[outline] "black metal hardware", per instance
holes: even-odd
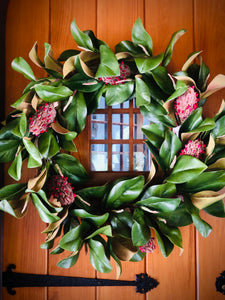
[[[216,278],[216,284],[215,282],[216,288],[216,290],[224,295],[225,295],[225,272],[224,270],[221,274],[220,272],[220,276]]]
[[[100,279],[96,278],[88,278],[74,277],[58,276],[48,275],[34,274],[18,273],[12,271],[17,267],[13,264],[11,264],[7,267],[7,271],[3,273],[3,287],[6,287],[9,294],[13,295],[17,294],[14,288],[23,287],[49,287],[55,286],[59,287],[78,286],[136,286],[136,292],[141,293],[145,293],[156,287],[159,284],[158,281],[152,278],[145,273],[138,274],[135,281],[121,280]]]

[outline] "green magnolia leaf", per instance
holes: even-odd
[[[60,218],[57,216],[51,213],[47,208],[42,202],[36,193],[31,193],[32,201],[38,212],[42,221],[48,223],[52,223],[58,221]]]
[[[36,81],[34,80],[36,80],[32,70],[28,63],[21,57],[18,57],[13,60],[11,65],[14,70],[24,75],[24,77],[30,80]]]
[[[146,106],[141,106],[140,109],[141,112],[144,117],[151,122],[163,125],[170,127],[175,127],[176,125],[174,121],[167,115],[165,113],[165,115],[161,113],[159,114],[156,113],[154,107],[147,106],[145,105]]]
[[[95,75],[97,78],[102,77],[120,76],[120,72],[118,63],[117,59],[115,55],[109,47],[104,45],[101,45],[100,48],[100,62],[99,66]]]
[[[26,187],[26,184],[24,183],[20,183],[16,184],[13,184],[7,185],[0,189],[0,200],[9,200],[16,199],[23,195],[25,191]]]
[[[117,53],[121,53],[125,52],[125,53],[127,52],[133,55],[144,54],[145,54],[144,48],[143,50],[141,47],[134,45],[135,44],[130,41],[126,40],[124,41],[123,41],[119,43],[115,46],[115,52]]]
[[[139,56],[135,57],[135,61],[138,71],[142,74],[150,71],[158,67],[162,61],[163,59],[163,53],[156,56],[151,57],[147,56],[143,57],[142,56],[138,57]]]
[[[180,230],[178,228],[166,225],[164,222],[157,221],[157,223],[161,232],[174,244],[180,248],[182,248],[182,238]]]
[[[145,48],[149,54],[150,56],[152,53],[152,47],[153,47],[151,38],[144,28],[142,22],[140,18],[138,18],[134,24],[133,26],[132,33],[132,40],[135,45]]]
[[[19,137],[24,137],[27,131],[27,118],[24,112],[22,112],[20,117],[18,125],[16,126],[12,132],[14,134],[18,136]]]
[[[153,185],[151,186],[146,190],[141,198],[142,199],[146,199],[152,196],[159,197],[170,197],[175,195],[176,193],[176,185],[172,183],[168,182],[166,183],[157,185]]]
[[[168,74],[168,72],[166,68],[162,66],[158,66],[158,67],[152,70],[151,72],[154,79],[157,84],[166,94],[171,95],[174,91],[173,83],[171,79]]]
[[[79,46],[82,48],[87,49],[92,51],[96,50],[95,49],[92,42],[91,38],[86,34],[81,31],[80,30],[77,26],[75,20],[73,20],[70,27],[73,38],[78,45]]]
[[[106,213],[102,215],[94,215],[89,213],[83,209],[75,209],[70,212],[73,215],[89,221],[95,225],[98,226],[102,226],[107,220],[109,216],[109,213]]]
[[[130,99],[133,93],[134,89],[134,83],[130,81],[123,84],[117,85],[107,86],[105,97],[106,103],[109,106],[120,104]]]
[[[185,93],[187,89],[187,85],[182,81],[181,80],[177,80],[176,84],[176,88],[174,92],[171,94],[169,98],[167,98],[166,102],[168,102],[175,99],[180,96],[184,94]]]
[[[43,101],[48,102],[54,102],[63,100],[67,98],[73,94],[73,91],[68,88],[69,87],[63,86],[57,86],[38,84],[40,85],[35,85],[35,90],[38,95]]]
[[[106,225],[106,226],[101,227],[93,232],[93,233],[86,237],[86,239],[92,239],[92,238],[97,236],[101,234],[102,235],[104,235],[112,237],[112,230],[110,225]]]
[[[59,152],[60,148],[56,139],[52,132],[53,131],[48,130],[47,132],[42,134],[39,139],[38,142],[38,147],[41,154],[45,159],[50,158],[57,154]]]
[[[206,87],[207,81],[210,71],[207,65],[202,61],[200,67],[199,74],[197,82],[197,86],[201,91],[205,91]]]
[[[78,92],[71,98],[71,102],[69,105],[63,113],[64,118],[65,117],[67,124],[67,128],[70,130],[75,131],[79,133],[83,130],[86,124],[87,110],[87,106],[84,97],[83,93],[79,92]]]
[[[59,261],[57,264],[58,267],[63,268],[70,268],[75,265],[79,257],[79,253],[76,254],[72,253],[73,254],[68,257]]]
[[[112,226],[113,232],[114,232],[125,238],[131,238],[131,232],[134,221],[131,214],[130,213],[126,211],[123,211],[119,213],[112,213],[110,216],[110,222]]]
[[[90,257],[90,261],[93,267],[98,271],[103,273],[107,273],[111,272],[112,268],[110,261],[106,255],[105,250],[105,248],[102,241],[96,238],[93,238],[88,241]]]
[[[13,216],[14,217],[16,217],[16,215],[13,208],[7,200],[1,200],[0,203],[0,210]]]
[[[225,201],[221,200],[215,203],[208,206],[204,208],[204,211],[211,215],[216,217],[225,218],[225,207],[224,202]]]
[[[141,246],[147,244],[150,239],[151,235],[149,227],[143,224],[139,224],[139,223],[135,221],[132,228],[132,241],[135,246]]]
[[[202,107],[200,107],[194,111],[184,122],[181,126],[180,129],[180,133],[185,132],[190,132],[196,128],[198,128],[202,122]]]
[[[175,157],[175,156],[181,148],[182,146],[182,144],[180,140],[176,135],[175,133],[170,130],[166,130],[165,133],[165,138],[160,148],[159,154],[164,163],[164,165],[168,168],[169,168]]]
[[[163,66],[167,66],[171,60],[173,49],[174,46],[177,41],[186,31],[187,30],[182,29],[178,31],[173,34],[170,41],[164,54],[164,56],[162,64]]]
[[[118,208],[127,204],[134,201],[140,194],[142,191],[144,184],[144,176],[139,176],[131,179],[125,180],[120,181],[115,184],[110,191],[106,201],[106,207],[109,208]]]
[[[161,145],[164,139],[164,133],[165,127],[161,124],[148,124],[150,125],[146,125],[142,126],[142,130],[145,135],[151,142],[156,148],[160,148]]]
[[[212,131],[213,136],[217,138],[225,135],[225,125],[224,127],[225,121],[225,116],[223,116],[216,121],[216,125],[214,129]]]
[[[192,218],[190,214],[185,207],[183,203],[181,203],[175,210],[163,213],[160,213],[156,215],[161,218],[166,220],[166,224],[170,226],[179,227],[185,226],[189,225],[193,223]]]
[[[184,203],[187,209],[191,215],[193,222],[196,228],[200,233],[202,236],[206,238],[211,233],[212,229],[212,227],[199,216],[199,209],[194,206],[191,201],[191,200],[186,197],[184,199]]]
[[[146,83],[140,78],[136,76],[135,78],[136,92],[136,105],[139,106],[147,104],[151,103],[150,102],[150,92],[148,87]]]
[[[207,167],[205,164],[198,159],[194,157],[186,155],[184,155],[179,157],[170,175],[166,180],[167,182],[176,183],[176,184],[181,183],[187,182],[192,179],[195,178],[201,174]]]
[[[9,162],[13,160],[14,160],[16,154],[19,146],[21,143],[21,141],[17,139],[8,139],[4,140],[0,140],[0,163],[4,163]]]
[[[39,151],[33,143],[29,140],[25,138],[23,138],[23,142],[26,149],[29,154],[28,162],[27,166],[29,167],[27,168],[33,168],[38,167],[42,165],[42,160],[41,155]]]
[[[19,181],[21,177],[22,163],[22,156],[21,151],[19,151],[13,161],[11,165],[8,170],[8,174],[15,180]]]
[[[181,199],[179,198],[165,198],[153,196],[152,197],[141,200],[135,203],[137,204],[135,205],[142,206],[149,208],[153,213],[162,212],[171,212],[175,210],[179,205]]]
[[[86,171],[80,162],[74,157],[68,154],[62,153],[55,155],[53,159],[56,164],[57,164],[64,175],[64,176],[68,177],[71,183],[76,184],[84,182],[88,179],[88,175]]]
[[[222,170],[216,170],[218,171],[203,172],[200,177],[199,175],[197,178],[190,179],[192,180],[186,182],[180,186],[180,190],[183,192],[196,193],[205,190],[219,191],[220,190],[225,186],[225,172]]]
[[[79,251],[83,243],[83,237],[87,234],[91,227],[90,226],[87,222],[82,222],[80,225],[74,228],[73,228],[64,235],[61,239],[59,243],[59,246],[63,249],[74,252]]]
[[[174,245],[167,237],[154,227],[153,227],[155,232],[158,244],[161,252],[164,257],[168,257],[169,255],[172,251],[174,247]]]
[[[77,149],[73,141],[71,140],[67,140],[65,135],[58,134],[59,143],[60,147],[66,151],[73,152],[77,152]]]
[[[211,129],[215,128],[216,124],[213,120],[209,118],[205,118],[201,124],[197,128],[193,129],[190,131],[188,132],[194,132],[192,133],[199,132],[203,132],[213,130]]]

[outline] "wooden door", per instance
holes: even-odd
[[[10,104],[19,98],[26,83],[24,78],[11,69],[11,60],[20,55],[28,61],[28,54],[35,41],[38,41],[40,57],[43,57],[43,42],[50,42],[56,58],[64,49],[77,48],[70,32],[70,24],[74,18],[81,30],[91,29],[112,48],[121,40],[131,39],[131,32],[133,24],[139,16],[142,20],[145,27],[153,39],[153,53],[163,52],[173,32],[185,27],[187,32],[175,46],[173,59],[170,65],[171,71],[179,70],[191,51],[204,50],[203,57],[206,64],[210,66],[212,79],[218,73],[225,73],[225,41],[224,37],[225,27],[225,0],[156,0],[31,0],[9,0],[6,28],[6,97],[5,101],[6,115],[10,110]],[[204,215],[205,220],[212,224],[213,230],[209,238],[205,239],[198,235],[192,225],[182,229],[184,251],[181,256],[178,247],[167,259],[163,258],[158,248],[143,261],[139,263],[123,263],[123,273],[120,279],[135,280],[135,274],[146,272],[160,282],[159,286],[145,295],[137,294],[134,287],[112,287],[30,288],[18,288],[15,296],[8,295],[6,289],[3,289],[3,300],[17,299],[58,300],[82,299],[97,300],[111,299],[124,300],[128,299],[153,300],[175,299],[190,300],[223,300],[223,295],[215,291],[215,280],[225,268],[225,241],[224,220],[214,218]],[[115,271],[109,274],[98,274],[91,266],[88,257],[83,253],[74,267],[70,269],[61,269],[55,265],[60,260],[59,256],[48,255],[48,251],[39,248],[44,241],[45,236],[41,233],[45,228],[34,208],[30,205],[29,212],[22,220],[16,220],[6,214],[4,218],[3,271],[11,263],[16,264],[17,272],[99,278],[115,278]],[[208,103],[205,113],[209,115],[216,111],[222,98],[225,97],[225,90],[214,95],[212,102]],[[43,76],[42,72],[34,66],[36,75]],[[77,143],[80,149],[84,148],[81,138]],[[5,183],[9,183],[10,179],[5,175]],[[25,171],[23,181],[29,176]],[[85,158],[79,157],[81,161]]]

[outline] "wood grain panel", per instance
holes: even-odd
[[[202,56],[205,63],[209,66],[211,75],[209,81],[211,81],[214,76],[220,73],[225,74],[225,57],[224,53],[225,45],[225,37],[223,33],[225,32],[225,0],[219,0],[211,1],[207,0],[199,0],[195,2],[195,41],[196,49],[203,50]],[[203,218],[212,226],[213,230],[209,237],[205,239],[198,235],[199,276],[199,300],[218,300],[223,298],[224,296],[216,291],[215,286],[215,280],[225,268],[225,246],[224,219],[220,219],[204,214],[203,213]],[[225,88],[210,97],[207,102],[204,111],[206,116],[213,116],[220,106],[221,100],[225,98]]]
[[[220,73],[225,74],[225,57],[224,53],[225,45],[225,0],[217,0],[213,1],[207,0],[199,0],[195,2],[195,46],[196,50],[203,50],[202,56],[205,63],[209,66],[211,75],[210,74],[209,83],[214,77],[214,76]],[[205,114],[208,116],[213,116],[217,112],[220,105],[221,101],[225,96],[225,88],[210,97],[207,102],[205,108]]]
[[[144,1],[140,0],[122,0],[124,1],[116,0],[112,1],[106,0],[97,0],[97,37],[103,40],[114,50],[115,45],[119,42],[123,40],[131,40],[131,35],[133,24],[139,16],[143,21],[144,15]],[[97,289],[97,300],[108,300],[115,299],[119,300],[132,299],[145,299],[145,295],[139,294],[136,293],[135,288],[131,287],[102,287]],[[131,280],[135,280],[135,275],[145,271],[145,261],[138,263],[129,263],[125,262],[122,264],[123,268],[123,272],[120,279]],[[115,279],[116,275],[115,268],[112,272],[108,274],[98,274],[98,278],[108,278]]]
[[[186,29],[187,31],[174,46],[173,56],[168,68],[173,73],[181,68],[189,53],[193,52],[193,7],[192,0],[181,1],[177,0],[168,1],[164,0],[153,1],[151,0],[145,0],[145,28],[151,36],[153,41],[153,54],[156,55],[165,51],[168,44],[173,33],[181,29]],[[179,253],[180,251],[177,247],[168,258],[164,258],[158,248],[153,254],[149,254],[147,258],[147,272],[160,282],[159,286],[148,294],[147,299],[158,300],[171,299],[195,299],[195,230],[191,227],[181,229],[183,240],[183,244],[184,252],[180,257]]]
[[[70,25],[74,18],[75,19],[78,27],[82,30],[90,29],[96,33],[96,1],[90,0],[77,1],[69,0],[62,1],[60,0],[53,0],[50,5],[51,13],[50,42],[56,58],[63,51],[67,49],[77,49],[77,45],[73,39],[70,30]],[[81,251],[81,253],[77,263],[71,269],[64,269],[57,267],[57,262],[70,254],[69,252],[58,255],[49,255],[49,273],[53,275],[75,276],[80,277],[95,277],[95,271],[89,261],[89,255],[85,255],[85,251]],[[95,299],[95,288],[93,287],[86,288],[82,287],[76,287],[72,288],[48,288],[48,299],[60,300],[63,299],[67,300],[74,299]],[[87,136],[83,134],[75,140],[78,151],[78,155],[75,156],[83,163],[85,163],[85,150],[87,147]]]
[[[10,104],[19,98],[27,82],[22,75],[16,72],[11,69],[11,62],[15,57],[20,56],[26,59],[29,63],[28,54],[35,41],[42,43],[48,40],[48,30],[49,26],[48,19],[49,13],[48,9],[49,5],[47,0],[34,1],[18,0],[11,0],[9,3],[6,28],[6,102],[6,113],[10,112]],[[32,205],[29,206],[29,214],[19,221],[6,214],[4,216],[3,269],[5,269],[9,263],[15,263],[17,268],[16,270],[20,272],[39,273],[45,274],[47,270],[46,251],[40,249],[40,244],[45,241],[41,233],[45,226]],[[3,299],[22,299],[27,300],[32,298],[42,300],[46,299],[46,288],[23,288],[17,290],[16,296],[10,297],[4,288],[3,293]],[[27,182],[28,174],[32,174],[32,170],[27,171],[24,168],[22,181]],[[39,70],[31,63],[35,73],[38,76],[42,76],[43,72]],[[5,173],[5,183],[9,184],[11,181]],[[40,49],[40,54],[43,55],[43,50]]]
[[[131,35],[133,24],[139,16],[143,21],[144,15],[144,0],[116,0],[112,1],[108,0],[97,0],[97,30],[98,38],[104,40],[113,50],[116,44],[123,40],[131,40]]]
[[[193,7],[192,0],[183,0],[185,1],[173,0],[168,1],[166,0],[160,0],[156,1],[152,0],[145,0],[145,27],[148,32],[151,36],[153,41],[153,55],[156,55],[162,52],[164,52],[168,44],[173,33],[181,29],[188,30],[179,40],[175,45],[172,60],[168,66],[169,69],[173,72],[180,70],[187,57],[193,50]]]

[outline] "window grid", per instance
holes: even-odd
[[[144,142],[144,136],[141,130],[141,127],[143,123],[143,118],[138,108],[134,106],[135,101],[130,100],[128,108],[128,103],[120,105],[113,107],[106,107],[100,108],[96,110],[95,115],[99,115],[103,114],[106,116],[104,120],[91,119],[91,128],[93,124],[106,124],[107,132],[107,139],[91,139],[91,148],[93,144],[106,144],[108,153],[108,167],[106,171],[113,172],[113,154],[115,158],[115,152],[113,152],[113,145],[120,145],[119,149],[121,150],[117,151],[119,157],[120,163],[120,171],[123,171],[123,166],[127,163],[123,160],[127,157],[125,156],[123,151],[125,143],[129,145],[129,170],[126,171],[134,171],[134,165],[135,155],[138,156],[134,149],[140,153],[144,151],[144,155],[149,161],[149,155],[146,154],[147,148]],[[113,139],[112,129],[114,125],[120,126],[119,134],[119,138]],[[124,132],[123,130],[125,125],[129,126],[129,139],[123,139]],[[119,115],[119,121],[113,121],[113,115]],[[124,120],[126,113],[129,117],[128,124],[126,120]],[[90,156],[92,155],[90,150]],[[97,171],[96,169],[91,171]],[[149,165],[148,160],[147,163]]]

